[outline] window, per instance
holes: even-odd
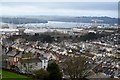
[[[39,63],[34,64],[37,66],[38,64]]]

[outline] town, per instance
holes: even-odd
[[[93,0],[89,1],[90,0],[56,0],[58,1],[52,0],[18,0],[20,1],[14,0],[2,0],[0,3],[0,61],[0,80],[120,80],[120,14],[119,16],[120,8],[120,2],[117,0],[96,0],[98,1]]]
[[[42,69],[46,70],[48,66],[49,63],[54,62],[58,63],[60,67],[60,70],[64,73],[63,78],[68,79],[70,78],[70,75],[65,74],[64,69],[65,65],[64,61],[68,59],[76,57],[76,58],[80,56],[80,57],[85,58],[85,59],[87,63],[87,67],[85,71],[87,75],[85,78],[92,80],[94,78],[113,78],[120,79],[120,43],[119,39],[120,35],[117,26],[116,27],[106,28],[101,28],[95,25],[90,27],[82,28],[74,27],[76,28],[50,28],[46,27],[35,29],[26,29],[23,27],[19,27],[15,29],[10,29],[9,26],[3,25],[1,31],[1,36],[2,56],[2,68],[25,74],[33,74],[34,71]],[[78,61],[79,62],[73,65],[79,65],[78,63],[83,64]],[[63,63],[64,65],[61,64]]]

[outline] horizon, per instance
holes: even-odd
[[[60,17],[75,17],[73,18],[78,17],[99,17],[97,18],[102,17],[115,18],[117,19],[119,17],[115,17],[105,16],[67,16],[55,15],[19,15],[15,16],[11,15],[3,15],[1,16],[0,14],[1,19],[2,17],[6,17],[10,18],[8,17],[15,18],[20,18],[33,17],[55,17],[53,16]]]

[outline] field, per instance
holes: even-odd
[[[30,78],[24,75],[16,74],[16,73],[3,70],[2,71],[2,80],[32,80]],[[1,69],[0,71],[1,73]]]

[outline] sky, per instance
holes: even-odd
[[[1,0],[1,2],[119,2],[119,0]]]
[[[118,15],[118,2],[111,2],[113,1],[109,2],[53,2],[55,1],[51,2],[37,2],[33,1],[35,2],[26,1],[22,2],[22,0],[21,1],[21,2],[14,1],[12,2],[7,2],[6,0],[3,2],[1,2],[0,7],[0,11],[1,11],[0,15],[15,16],[20,16],[33,15],[37,16],[35,15],[49,15],[66,16],[99,16],[97,17],[101,16],[116,17],[117,19]]]

